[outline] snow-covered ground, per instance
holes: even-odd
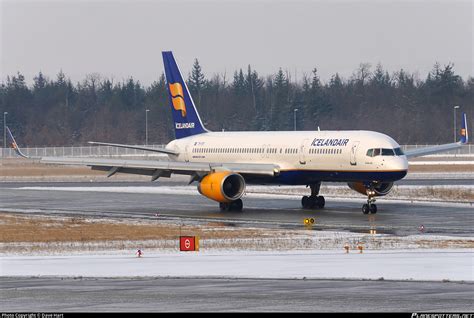
[[[458,281],[474,281],[474,250],[470,249],[435,250],[391,250],[365,251],[361,254],[357,251],[352,251],[348,254],[341,250],[273,252],[240,251],[226,252],[179,252],[165,253],[144,251],[143,258],[137,258],[132,251],[127,255],[121,253],[113,254],[113,251],[97,255],[88,254],[69,256],[3,256],[0,261],[0,276],[70,276],[103,277],[155,276],[166,277],[210,277],[299,279],[303,278],[326,279],[373,279],[439,281],[443,280]]]

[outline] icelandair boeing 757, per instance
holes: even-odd
[[[200,194],[219,203],[220,209],[241,211],[243,207],[242,197],[245,191],[246,184],[265,184],[306,185],[310,187],[310,195],[302,198],[302,207],[306,209],[322,209],[325,205],[325,198],[319,194],[321,182],[345,182],[352,189],[367,196],[367,203],[362,206],[363,214],[376,213],[375,197],[387,195],[395,182],[405,177],[407,173],[409,158],[447,151],[459,148],[468,142],[467,119],[464,113],[459,142],[403,152],[395,140],[384,134],[371,131],[294,131],[210,132],[203,125],[185,81],[171,52],[162,52],[170,104],[174,121],[176,138],[161,149],[99,142],[90,142],[94,144],[136,149],[168,154],[169,161],[132,160],[117,159],[46,157],[41,158],[41,162],[47,163],[71,165],[88,165],[94,170],[108,171],[108,177],[118,173],[149,175],[152,181],[175,174],[190,175],[190,182],[198,182],[197,188]],[[8,130],[14,148],[19,155],[25,157],[17,145],[10,131]]]

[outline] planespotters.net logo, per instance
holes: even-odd
[[[412,313],[411,318],[474,318],[474,314],[468,314],[450,313],[442,314],[430,313],[424,314]]]

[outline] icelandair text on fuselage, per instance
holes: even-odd
[[[311,146],[321,147],[332,146],[346,146],[349,141],[349,139],[321,139],[315,138],[311,144]]]
[[[194,123],[175,123],[175,128],[178,129],[188,129],[196,127]]]

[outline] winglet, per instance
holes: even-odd
[[[6,129],[8,133],[10,140],[10,146],[17,154],[18,155],[24,158],[29,158],[29,157],[23,154],[19,148],[9,128],[7,126]]]
[[[463,144],[467,144],[469,140],[468,136],[468,132],[467,119],[466,113],[463,113],[463,117],[462,126],[460,132],[460,143]]]

